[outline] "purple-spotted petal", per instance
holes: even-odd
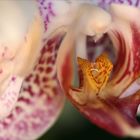
[[[1,86],[5,87],[5,92],[1,92],[0,103],[0,118],[1,116],[0,125],[0,139],[13,140],[27,140],[36,139],[40,136],[51,127],[54,122],[58,116],[63,106],[64,101],[64,97],[58,83],[56,73],[56,69],[55,62],[56,64],[57,51],[65,33],[65,30],[60,30],[54,33],[49,35],[46,39],[42,39],[43,31],[43,26],[39,12],[34,1],[10,1],[6,0],[1,2],[1,15],[3,18],[1,26],[3,38],[1,45],[2,49],[1,49],[4,53],[2,51],[0,58],[0,63],[5,73],[1,72],[0,74],[3,75],[1,81]],[[5,44],[8,45],[6,49],[4,47]],[[6,16],[4,18],[4,12]],[[6,82],[3,81],[4,78]]]
[[[23,10],[22,5],[23,3],[23,7],[27,6],[27,2],[20,2],[16,1],[12,2],[7,0],[6,1],[2,1],[0,2],[1,10],[0,19],[1,17],[0,24],[0,31],[1,29],[0,36],[1,40],[0,41],[0,45],[1,49],[0,54],[0,87],[0,91],[1,99],[0,97],[1,105],[0,109],[1,111],[0,116],[0,120],[7,116],[11,111],[14,107],[16,102],[19,95],[20,89],[25,76],[27,76],[33,67],[36,62],[36,60],[38,56],[38,52],[40,49],[40,47],[42,32],[41,18],[40,17],[37,9],[34,3],[30,2],[28,3],[33,5],[31,9],[26,8],[26,9],[29,13],[27,18],[25,17],[24,8]],[[32,52],[34,54],[31,56]]]
[[[93,3],[99,6],[104,8],[108,8],[109,6],[110,5],[114,3],[118,4],[122,4],[131,5],[137,7],[139,7],[140,5],[140,0],[91,0]]]
[[[63,95],[58,83],[56,75],[56,70],[55,66],[57,54],[57,50],[65,32],[61,31],[50,36],[41,50],[39,59],[33,71],[26,78],[23,83],[20,95],[14,109],[9,116],[2,121],[0,121],[0,139],[13,140],[27,140],[36,139],[49,129],[55,121],[59,114],[63,106],[64,100],[64,95]]]

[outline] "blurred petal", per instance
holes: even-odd
[[[38,9],[36,6],[34,1],[14,1],[6,0],[0,2],[0,7],[2,20],[0,21],[0,25],[2,32],[0,33],[1,37],[1,50],[4,50],[6,52],[0,52],[0,62],[2,69],[0,83],[1,81],[0,114],[0,139],[13,140],[27,140],[36,139],[40,136],[47,130],[50,128],[58,116],[63,106],[64,101],[64,97],[58,83],[56,75],[56,68],[55,63],[57,55],[57,51],[65,32],[63,29],[59,30],[49,35],[46,40],[42,40],[42,32],[43,32],[41,20]],[[6,45],[6,51],[4,47],[5,47]]]
[[[0,7],[1,12],[0,17],[1,17],[0,26],[1,30],[0,35],[0,43],[1,47],[0,56],[1,73],[0,82],[0,90],[1,96],[0,101],[1,99],[0,105],[1,103],[0,109],[1,113],[0,115],[0,119],[2,119],[9,114],[15,105],[15,104],[17,100],[23,79],[25,78],[33,68],[36,62],[39,53],[42,33],[42,29],[41,20],[37,11],[39,10],[35,9],[35,5],[34,4],[32,9],[30,9],[29,19],[24,17],[23,10],[20,9],[22,3],[24,4],[24,2],[19,2],[16,1],[12,2],[7,0],[5,1],[1,1],[0,3],[1,9]],[[23,6],[27,6],[28,5],[23,5]],[[35,13],[36,15],[32,14]],[[29,3],[32,4],[32,2]]]
[[[30,74],[24,81],[22,87],[20,95],[14,109],[10,115],[2,121],[0,123],[0,128],[1,132],[0,135],[0,139],[4,138],[6,139],[15,140],[19,140],[36,139],[40,136],[47,130],[50,128],[58,116],[63,106],[64,101],[64,97],[59,86],[56,76],[55,63],[57,47],[58,47],[64,34],[63,32],[56,32],[56,33],[50,36],[43,47],[38,61],[34,69]]]
[[[131,5],[137,7],[139,7],[140,5],[140,1],[138,0],[91,0],[93,3],[99,6],[104,8],[108,8],[109,5],[114,3],[118,4],[122,4]]]
[[[59,0],[61,1],[53,0],[54,1],[50,0],[37,0],[39,9],[40,11],[41,16],[43,17],[44,29],[44,36],[45,38],[51,33],[58,28],[63,27],[61,26],[66,26],[70,25],[70,24],[73,20],[75,16],[75,11],[76,13],[77,8],[81,2],[82,1],[75,1],[71,0],[73,1]]]
[[[138,106],[140,102],[140,84],[139,86],[140,65],[139,48],[140,44],[138,36],[139,36],[139,27],[140,27],[138,22],[140,13],[139,9],[130,6],[122,5],[117,5],[115,4],[111,6],[110,15],[102,9],[93,5],[86,4],[79,6],[79,12],[77,9],[77,16],[74,21],[71,25],[68,31],[61,44],[60,48],[58,52],[57,63],[57,72],[60,83],[66,93],[67,96],[77,109],[84,115],[92,122],[107,131],[119,136],[129,136],[140,137],[140,129],[139,124],[136,119],[136,114]],[[100,56],[92,62],[87,60],[88,56],[87,55],[86,36],[92,36],[96,42],[96,37],[104,35],[104,32],[108,34],[113,43],[117,59],[114,64],[114,68],[112,74],[110,75],[111,65],[108,58]],[[77,70],[79,75],[79,85],[75,87],[74,81],[77,74]],[[77,55],[84,58],[78,58],[78,62],[79,68],[75,67]],[[133,93],[129,94],[130,88]],[[128,10],[131,13],[128,17]],[[77,42],[82,42],[82,46],[80,43]],[[108,82],[109,76],[111,77]]]

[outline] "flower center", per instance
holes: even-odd
[[[107,54],[105,53],[102,54],[97,58],[95,62],[91,62],[85,59],[83,59],[79,57],[78,58],[78,63],[79,67],[83,74],[85,82],[87,82],[89,86],[89,88],[93,88],[91,89],[95,91],[95,93],[97,93],[101,92],[106,85],[108,81],[110,75],[113,68],[113,65],[109,59]]]

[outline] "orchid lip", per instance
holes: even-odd
[[[137,19],[135,19],[139,14],[139,10],[129,6],[113,4],[110,9],[111,14],[105,11],[104,12],[99,8],[95,6],[87,5],[80,7],[76,17],[72,24],[68,29],[66,34],[61,44],[58,52],[57,63],[57,73],[59,81],[67,96],[77,109],[88,118],[91,122],[108,131],[116,135],[122,136],[125,135],[134,135],[134,133],[129,134],[130,130],[136,129],[139,125],[135,117],[139,103],[139,90],[140,88],[137,82],[139,75],[139,71],[138,67],[140,66],[138,53],[139,49],[140,41],[136,36],[140,35],[138,31],[139,27],[136,23]],[[95,45],[106,35],[107,34],[111,41],[113,45],[109,45],[110,48],[113,48],[109,54],[113,52],[112,58],[110,59],[102,54],[102,52],[106,52],[104,47],[96,47],[99,48],[103,48],[98,50],[99,54],[89,59],[89,55],[94,49],[89,50],[90,48],[87,42],[87,36],[91,38]],[[126,12],[129,8],[135,16],[129,18],[126,14]],[[79,77],[79,84],[72,82],[77,80],[77,74]],[[92,16],[99,13],[101,14],[100,18]],[[90,11],[91,16],[86,13]],[[105,24],[103,19],[107,19]],[[120,11],[116,11],[119,7]],[[78,62],[76,62],[77,56],[78,58]],[[121,124],[117,123],[121,121]],[[73,52],[76,50],[75,54]],[[111,71],[113,66],[113,71]],[[104,118],[101,116],[105,116]]]

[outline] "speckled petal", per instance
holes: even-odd
[[[41,19],[38,12],[37,8],[33,2],[29,2],[29,4],[33,4],[31,9],[26,8],[26,11],[24,14],[22,6],[26,6],[27,2],[22,2],[16,1],[12,2],[7,0],[4,1],[0,1],[0,8],[1,12],[0,17],[1,18],[0,23],[0,56],[0,89],[0,97],[1,95],[0,102],[1,106],[0,109],[1,111],[0,116],[0,120],[7,116],[11,111],[13,109],[18,98],[21,86],[24,79],[29,73],[33,68],[36,62],[39,53],[42,33],[43,29],[42,28]],[[27,11],[29,12],[28,17],[29,18],[25,18],[26,13]]]
[[[63,31],[59,31],[52,35],[48,39],[42,49],[40,55],[39,59],[34,69],[30,74],[24,81],[22,87],[20,95],[14,109],[10,115],[2,121],[0,121],[0,139],[13,140],[32,140],[36,139],[49,129],[52,125],[58,116],[63,106],[64,100],[64,95],[63,95],[58,83],[56,75],[56,70],[55,66],[57,54],[57,50],[65,32]]]
[[[9,37],[13,42],[8,44],[13,46],[13,48],[1,58],[0,63],[2,62],[6,63],[8,61],[13,62],[13,69],[8,68],[4,65],[5,67],[7,71],[13,73],[9,80],[12,83],[8,83],[8,88],[6,88],[6,93],[2,94],[0,98],[1,104],[4,105],[0,107],[1,118],[0,123],[0,140],[33,140],[39,137],[49,129],[58,117],[61,110],[62,110],[64,102],[64,95],[63,95],[57,80],[55,62],[56,64],[57,51],[65,33],[65,30],[61,29],[54,32],[45,38],[41,38],[43,34],[43,25],[41,22],[41,18],[37,7],[34,1],[14,1],[15,3],[14,8],[11,2],[7,0],[5,7],[11,9],[15,9],[10,13],[14,16],[13,12],[17,8],[15,7],[16,3],[20,12],[20,7],[23,11],[23,17],[19,17],[24,20],[25,16],[27,19],[27,24],[25,21],[25,25],[19,24],[19,26],[15,26],[15,24],[11,24],[19,20],[18,16],[16,16],[14,21],[10,23],[10,19],[8,24],[4,24],[2,25],[9,27],[4,30],[8,35],[3,38],[8,41]],[[14,59],[11,60],[11,54],[9,53],[19,47],[13,45],[12,43],[21,43],[20,48],[14,55]],[[35,6],[36,12],[34,10],[30,10]],[[15,32],[11,30],[15,27]],[[27,14],[32,15],[28,17]],[[19,31],[19,34],[15,34]],[[5,115],[2,115],[4,111]],[[7,25],[9,24],[11,28]],[[22,32],[22,27],[24,28]],[[9,33],[8,31],[12,31]],[[10,56],[6,54],[10,54]]]
[[[118,4],[122,4],[131,5],[137,7],[139,7],[140,5],[140,0],[91,0],[93,3],[99,6],[104,8],[108,8],[109,5],[114,3]]]

